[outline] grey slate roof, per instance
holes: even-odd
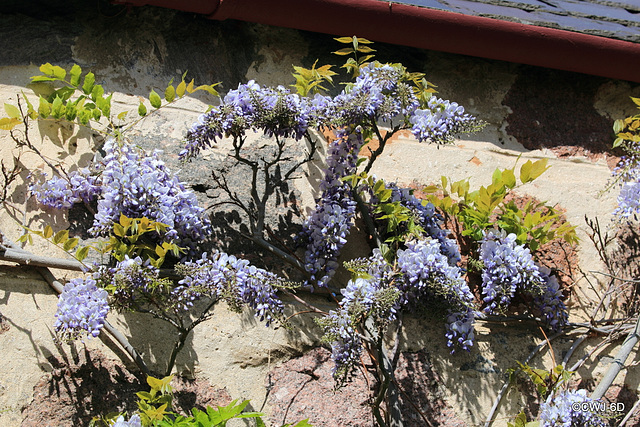
[[[399,3],[471,15],[571,31],[640,43],[640,0],[481,0],[393,0],[393,3]]]

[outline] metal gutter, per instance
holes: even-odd
[[[233,19],[295,29],[332,34],[341,36],[354,34],[375,41],[551,68],[594,75],[640,83],[640,44],[598,36],[463,14],[377,0],[114,0],[118,3],[161,6],[205,15],[209,18],[217,20]]]

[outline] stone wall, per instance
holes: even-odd
[[[374,167],[376,175],[407,185],[434,183],[442,174],[458,180],[470,176],[473,187],[488,183],[495,167],[512,167],[518,159],[548,158],[551,168],[542,177],[518,190],[565,209],[567,219],[578,226],[580,267],[587,272],[601,268],[600,261],[586,234],[585,214],[608,226],[615,203],[615,192],[604,193],[615,160],[610,151],[613,119],[636,113],[628,96],[640,96],[640,85],[594,77],[482,59],[380,44],[376,45],[380,61],[401,62],[412,71],[426,72],[428,80],[436,84],[440,96],[457,102],[489,125],[482,131],[443,148],[420,143],[404,135],[394,140]],[[232,21],[219,22],[188,14],[153,8],[129,9],[96,1],[16,2],[0,5],[0,99],[15,104],[19,92],[32,93],[27,85],[41,63],[49,62],[68,68],[73,62],[93,71],[107,90],[113,91],[117,110],[133,109],[153,89],[158,90],[187,71],[197,84],[219,82],[222,93],[252,78],[264,85],[292,84],[292,64],[310,67],[317,58],[320,64],[342,61],[329,53],[338,48],[331,36]],[[179,357],[176,370],[179,374],[206,379],[217,387],[225,387],[233,398],[250,398],[257,407],[265,398],[267,372],[318,345],[319,330],[309,317],[299,316],[293,320],[303,333],[266,329],[250,313],[236,314],[221,306],[214,317],[196,328]],[[408,317],[404,334],[405,350],[427,355],[440,400],[463,422],[473,426],[482,423],[515,360],[523,360],[543,338],[534,324],[478,324],[474,350],[449,355],[443,326]],[[4,355],[0,370],[0,425],[13,426],[22,421],[22,409],[31,403],[34,385],[53,368],[49,357],[72,357],[77,349],[53,344],[52,335],[56,296],[33,270],[4,263],[0,270],[0,311],[5,328],[0,329],[0,346]],[[184,133],[214,99],[197,94],[141,122],[129,136],[146,149],[162,148],[168,165],[179,170],[177,159]],[[109,317],[121,329],[153,368],[161,370],[172,344],[167,326],[141,315],[129,314]],[[214,149],[183,169],[181,177],[198,192],[200,202],[209,207],[214,202],[208,189],[209,165],[222,155]],[[0,227],[12,240],[20,236],[25,190],[26,170],[0,216]],[[66,130],[54,124],[37,124],[31,136],[52,159],[59,159]],[[579,373],[583,379],[597,379],[618,347],[611,344],[592,356]],[[73,149],[67,164],[86,162],[99,139],[84,131],[71,141]],[[581,318],[591,305],[588,281],[578,280],[570,301],[573,317]],[[314,199],[314,170],[311,166],[295,184],[303,215]],[[57,230],[68,226],[68,217],[45,210],[28,215],[26,224],[34,228],[52,222]],[[525,400],[513,388],[505,397],[496,417],[502,421],[519,411]],[[16,150],[7,131],[0,131],[0,156],[9,160]],[[617,379],[636,391],[640,381],[637,372],[629,368]],[[115,359],[119,354],[96,339],[83,344]],[[569,348],[573,341],[562,338],[552,344],[558,358]],[[597,341],[587,341],[574,355],[572,361],[592,351]],[[25,168],[44,167],[38,157],[22,156]],[[48,245],[37,241],[32,252],[60,255]],[[237,241],[225,243],[252,258],[251,248]],[[552,356],[547,352],[533,361],[536,366],[550,366]],[[283,405],[286,389],[267,402]],[[303,403],[299,413],[314,413],[311,402]],[[351,256],[358,253],[358,242],[349,245]],[[336,425],[322,419],[318,414],[317,425]],[[71,277],[69,272],[55,272],[60,278]],[[266,410],[281,413],[267,403]],[[26,207],[36,209],[32,201]]]

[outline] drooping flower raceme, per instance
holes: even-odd
[[[411,131],[419,141],[423,141],[428,140],[432,142],[441,143],[451,142],[453,134],[472,131],[477,124],[477,120],[472,116],[464,112],[464,108],[456,103],[445,100],[433,96],[428,100],[428,105],[426,109],[416,109],[410,118],[410,122],[413,124]]]
[[[360,69],[360,73],[355,82],[334,98],[328,107],[334,126],[343,126],[367,124],[381,120],[387,123],[399,115],[410,115],[418,107],[419,103],[410,86],[403,81],[403,69],[387,64],[383,65],[377,62],[373,62]]]
[[[482,292],[486,305],[485,312],[491,314],[500,314],[506,309],[517,291],[533,296],[534,307],[540,312],[543,321],[554,330],[559,330],[567,324],[568,316],[565,305],[562,300],[563,295],[556,277],[552,276],[549,270],[538,266],[534,261],[528,248],[517,244],[515,234],[507,235],[504,231],[491,230],[486,233],[480,247],[480,258],[484,265],[482,273]]]
[[[507,308],[518,289],[527,292],[540,295],[543,289],[543,281],[538,268],[535,264],[528,248],[517,244],[515,234],[512,233],[508,235],[502,230],[491,230],[486,233],[479,250],[480,259],[484,265],[482,273],[482,287],[483,301],[488,304],[484,311],[491,314],[497,314],[502,312]]]
[[[347,285],[341,292],[343,297],[337,310],[333,310],[324,318],[318,322],[323,326],[325,334],[323,340],[330,343],[332,351],[332,360],[334,361],[333,376],[340,385],[347,380],[358,362],[363,349],[362,339],[359,330],[362,323],[370,317],[377,326],[394,320],[396,316],[396,309],[399,292],[395,288],[391,287],[393,272],[391,267],[383,258],[379,250],[374,250],[374,254],[370,257],[351,261],[352,265],[359,264],[358,270],[367,274],[368,278],[359,277],[349,281]]]
[[[42,173],[39,178],[45,182],[33,182],[29,187],[31,194],[35,196],[37,201],[41,204],[56,209],[70,209],[75,203],[84,202],[88,203],[95,199],[101,192],[96,176],[91,174],[88,169],[84,168],[79,170],[70,172],[67,178],[55,177],[46,181],[46,174]]]
[[[623,156],[613,173],[615,178],[620,180],[620,192],[618,196],[618,205],[613,213],[619,220],[627,221],[640,212],[640,166],[636,154],[629,156]]]
[[[95,235],[104,235],[109,233],[114,222],[118,222],[121,213],[130,218],[140,218],[145,217],[168,226],[164,239],[168,241],[173,241],[180,246],[193,249],[196,243],[204,239],[210,226],[204,215],[204,209],[199,207],[195,194],[187,190],[184,185],[165,165],[159,158],[159,152],[148,154],[128,144],[119,144],[112,139],[107,141],[104,148],[107,154],[104,159],[104,167],[100,176],[102,192],[92,230]]]
[[[324,178],[320,184],[321,196],[316,202],[315,210],[303,224],[303,230],[298,240],[306,245],[305,258],[305,268],[311,275],[311,281],[321,286],[326,286],[332,277],[338,266],[337,262],[339,253],[345,243],[351,227],[356,208],[356,204],[352,194],[352,189],[349,183],[342,181],[343,178],[355,172],[358,155],[363,143],[361,133],[356,132],[337,139],[330,144],[327,160],[327,166]]]
[[[569,391],[564,390],[557,393],[550,399],[546,402],[542,403],[539,416],[541,427],[605,427],[609,425],[606,419],[602,415],[597,413],[597,409],[601,407],[598,402],[592,399],[587,396],[586,390],[582,389],[581,390]]]
[[[256,312],[256,316],[268,326],[271,322],[282,318],[283,305],[276,293],[278,288],[283,286],[283,280],[273,273],[250,265],[248,261],[219,252],[209,256],[205,253],[201,258],[194,262],[187,262],[179,266],[179,270],[185,277],[178,282],[178,286],[173,290],[172,295],[184,309],[188,309],[194,302],[203,297],[223,299],[234,309],[238,309],[245,304]]]
[[[194,157],[202,150],[211,146],[224,137],[242,137],[249,130],[260,131],[269,136],[292,137],[298,140],[302,138],[309,127],[317,127],[321,125],[325,112],[328,99],[319,94],[314,98],[301,97],[280,86],[276,88],[262,87],[253,80],[245,84],[240,84],[237,89],[229,91],[220,104],[201,116],[188,132],[185,138],[185,147],[179,155],[184,159]]]
[[[552,330],[557,331],[561,329],[568,324],[568,315],[566,306],[562,300],[563,297],[557,277],[553,276],[548,268],[540,267],[540,273],[545,285],[542,295],[534,297],[534,304],[541,314],[542,319]]]
[[[398,251],[397,259],[398,269],[403,275],[403,279],[398,286],[401,292],[399,301],[400,305],[414,306],[430,298],[441,297],[449,304],[449,313],[447,317],[447,332],[448,344],[451,348],[455,343],[464,349],[468,349],[473,343],[474,338],[473,325],[476,314],[473,304],[474,298],[458,266],[450,264],[448,258],[442,253],[439,242],[432,238],[428,237],[424,239],[407,242],[407,249]]]
[[[84,336],[97,337],[104,324],[109,308],[107,299],[108,295],[106,291],[96,286],[96,281],[90,278],[81,279],[73,279],[66,284],[59,298],[56,315],[55,330],[59,337],[64,340],[73,340]]]
[[[111,296],[112,306],[117,309],[133,310],[146,309],[144,305],[149,302],[149,297],[153,298],[153,294],[165,293],[170,286],[168,279],[160,279],[158,269],[150,265],[148,261],[143,261],[141,257],[130,258],[125,255],[125,259],[119,262],[113,267],[102,266],[93,274],[93,278],[98,282],[101,287],[108,289]],[[157,300],[171,304],[170,299],[160,298]]]

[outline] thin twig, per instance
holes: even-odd
[[[633,407],[631,409],[622,420],[619,425],[618,427],[624,427],[626,424],[634,414],[640,405],[640,399],[638,399],[635,403]]]

